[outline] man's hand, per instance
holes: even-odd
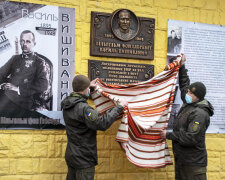
[[[16,91],[19,95],[19,87],[16,86],[10,83],[5,83],[3,87],[1,88],[4,90],[9,90]]]
[[[4,90],[4,87],[6,83],[2,83],[1,85],[0,83],[0,89]]]
[[[95,88],[96,86],[96,81],[99,79],[97,78],[93,80],[92,80],[90,84],[90,87]]]
[[[180,64],[181,66],[185,64],[186,60],[186,56],[183,54],[181,54],[181,59]]]
[[[128,102],[123,100],[119,102],[119,105],[124,106],[122,107],[128,106]]]
[[[162,139],[166,139],[166,130],[162,130],[161,129],[160,134],[162,138]]]

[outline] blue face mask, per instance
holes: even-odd
[[[88,98],[90,95],[90,89],[89,87],[88,92],[86,95]]]
[[[190,104],[191,102],[192,104],[192,97],[187,94],[186,93],[185,99],[186,103]]]

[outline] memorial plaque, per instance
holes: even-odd
[[[90,54],[93,56],[98,56],[119,57],[123,58],[146,59],[150,60],[154,59],[154,39],[155,23],[155,19],[151,18],[138,17],[131,11],[127,9],[120,9],[111,14],[110,13],[92,12],[91,15],[91,37]]]
[[[146,81],[154,76],[154,65],[141,64],[127,63],[113,62],[105,61],[89,60],[88,62],[88,66],[89,72],[88,72],[90,80],[95,80],[93,79],[98,78],[109,84],[130,84],[137,83],[142,81]]]

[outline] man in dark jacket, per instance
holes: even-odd
[[[74,92],[69,96],[63,100],[61,104],[63,111],[63,115],[66,125],[66,129],[68,141],[65,156],[66,161],[68,168],[67,180],[94,180],[95,165],[97,165],[97,157],[96,134],[97,130],[107,130],[116,119],[118,115],[122,112],[125,106],[127,106],[127,102],[123,101],[118,104],[120,104],[110,110],[104,115],[100,116],[98,112],[88,105],[87,100],[89,96],[90,92],[90,87],[95,87],[95,80],[90,83],[90,80],[85,76],[81,75],[77,75],[73,80],[72,84]]]
[[[174,122],[173,127],[173,132],[166,132],[166,130],[162,130],[161,133],[162,138],[164,138],[172,140],[174,157],[175,161],[175,180],[206,180],[207,154],[205,143],[205,134],[208,127],[210,123],[210,118],[213,114],[213,108],[211,104],[204,98],[206,93],[206,88],[204,84],[200,82],[196,82],[190,85],[190,81],[184,63],[186,59],[184,55],[182,55],[181,66],[179,72],[179,84],[181,92],[181,97],[183,104]]]
[[[35,110],[43,108],[50,110],[50,103],[45,102],[45,100],[53,101],[50,99],[44,96],[50,94],[51,88],[49,87],[52,82],[52,75],[50,71],[50,65],[51,61],[46,58],[46,57],[35,52],[33,49],[36,44],[34,33],[28,30],[26,30],[21,33],[20,39],[20,43],[23,54],[15,55],[4,65],[0,69],[0,102],[1,100],[0,109],[0,114],[9,117],[24,117],[23,115],[30,110]],[[17,115],[21,114],[21,116]]]

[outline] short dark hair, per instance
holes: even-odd
[[[171,35],[173,31],[174,33],[175,31],[176,30],[171,30]]]
[[[22,37],[23,34],[31,33],[33,36],[33,42],[35,42],[35,36],[33,32],[29,30],[25,30],[21,33],[20,38],[21,41]]]

